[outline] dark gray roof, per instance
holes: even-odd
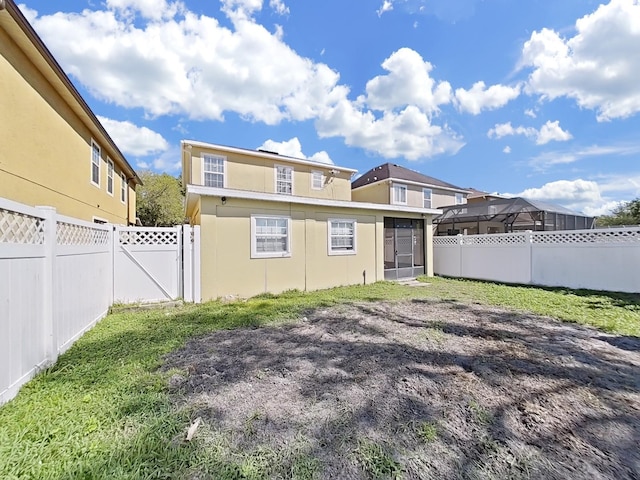
[[[370,184],[385,180],[390,178],[394,178],[423,184],[429,186],[443,187],[457,190],[464,192],[468,190],[418,172],[392,163],[386,163],[373,168],[362,175],[352,183],[352,189],[358,188]]]

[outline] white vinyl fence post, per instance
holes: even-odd
[[[527,253],[529,260],[528,264],[529,266],[528,279],[527,283],[532,285],[533,281],[534,266],[533,263],[533,246],[532,231],[528,229],[525,234],[525,243],[527,246]]]
[[[193,244],[191,240],[191,235],[192,227],[189,225],[183,225],[183,233],[182,250],[183,254],[182,269],[183,299],[187,302],[194,302],[193,287],[193,277],[192,273],[193,259]]]
[[[196,224],[193,228],[193,253],[192,257],[193,261],[192,273],[193,285],[193,299],[194,303],[201,303],[202,299],[201,292],[201,247],[200,226]]]
[[[458,278],[462,277],[464,269],[462,268],[464,267],[463,262],[463,235],[458,233],[457,238],[458,242],[457,240],[458,260],[459,258],[458,266],[459,270],[458,271]]]
[[[56,209],[48,206],[37,206],[44,219],[44,238],[45,256],[43,268],[43,278],[42,293],[44,337],[47,364],[52,364],[57,361],[58,353],[58,335],[55,293],[55,269],[57,238],[57,230]]]

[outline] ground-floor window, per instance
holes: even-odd
[[[335,255],[356,254],[356,220],[350,219],[329,219],[328,222],[328,255]]]
[[[285,217],[255,215],[251,217],[251,258],[288,257],[291,255],[291,217]]]

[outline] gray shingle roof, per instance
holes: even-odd
[[[392,163],[386,163],[373,168],[362,175],[352,183],[352,189],[357,188],[391,178],[409,181],[423,184],[427,186],[443,187],[458,190],[465,192],[468,190],[418,172]]]

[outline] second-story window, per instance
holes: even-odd
[[[203,157],[203,166],[204,186],[220,188],[224,188],[225,161],[225,157],[215,155],[205,154]]]
[[[464,198],[462,193],[456,193],[455,196],[455,204],[458,205],[463,204],[464,202]]]
[[[92,141],[92,147],[91,158],[92,166],[91,164],[92,169],[91,178],[92,183],[98,186],[100,185],[100,159],[101,155],[100,150],[100,146],[96,143]]]
[[[293,168],[284,166],[276,166],[276,193],[282,194],[293,195]]]
[[[423,208],[432,208],[432,190],[427,188],[423,188]]]
[[[407,186],[400,184],[394,184],[392,188],[392,203],[394,204],[407,205]]]
[[[113,195],[114,191],[114,162],[109,158],[107,158],[107,192],[112,195]]]
[[[124,173],[121,173],[120,176],[121,180],[121,184],[120,197],[122,203],[126,203],[127,199],[127,191],[128,187],[126,177]]]
[[[322,189],[323,185],[323,175],[322,171],[317,171],[313,170],[311,173],[311,185],[312,189],[317,190],[318,190]]]

